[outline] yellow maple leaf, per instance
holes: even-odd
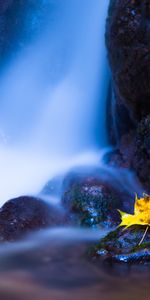
[[[133,225],[147,225],[146,230],[142,239],[139,244],[141,244],[145,236],[150,225],[150,196],[143,194],[143,198],[138,199],[137,195],[136,195],[134,207],[134,214],[129,214],[125,212],[118,210],[121,216],[121,222],[119,226],[125,226],[125,229]]]

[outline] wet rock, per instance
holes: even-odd
[[[115,92],[117,101],[119,104],[124,103],[134,120],[138,120],[150,113],[150,84],[149,86],[150,78],[150,5],[148,0],[142,1],[118,0],[110,0],[109,15],[107,20],[106,35],[106,44],[107,44],[109,60],[112,72]]]
[[[150,115],[148,115],[148,116],[142,119],[139,123],[136,131],[131,131],[127,134],[122,137],[119,146],[118,144],[118,149],[107,154],[107,156],[105,159],[108,164],[114,167],[116,166],[119,167],[129,169],[134,171],[136,176],[142,184],[145,191],[150,192]]]
[[[129,111],[125,105],[120,101],[119,102],[116,94],[113,90],[113,84],[111,84],[111,91],[109,91],[109,93],[107,103],[107,128],[108,136],[110,144],[114,146],[118,145],[120,142],[122,137],[127,135],[130,132],[135,130],[137,125],[132,119],[130,116]]]
[[[135,149],[133,159],[133,167],[135,170],[137,174],[137,175],[144,186],[146,188],[147,192],[150,192],[150,115],[148,116],[142,120],[138,127],[137,132],[137,134],[135,140]]]
[[[106,155],[105,160],[110,166],[117,167],[115,166],[128,169],[133,169],[132,165],[135,152],[135,135],[136,135],[135,131],[131,131],[124,135],[123,135],[117,149],[112,151]]]
[[[125,230],[122,229],[124,228],[118,228],[114,231],[110,233],[104,238],[100,240],[99,244],[94,247],[90,249],[89,253],[92,258],[96,259],[100,258],[105,261],[106,260],[114,262],[135,263],[141,263],[150,262],[150,230],[148,231],[142,244],[140,246],[139,244],[142,238],[146,228],[145,226],[133,226]]]
[[[102,226],[105,227],[111,227],[116,225],[119,221],[119,215],[117,209],[122,207],[123,203],[122,202],[119,194],[112,186],[109,182],[105,181],[106,177],[104,170],[96,170],[91,173],[84,174],[80,173],[69,174],[66,178],[64,182],[64,186],[62,198],[62,205],[69,211],[69,215],[72,216],[72,220],[79,225],[83,226],[92,227]],[[97,172],[103,172],[101,177],[97,175],[96,176]]]
[[[150,119],[150,84],[149,86],[150,75],[150,4],[148,0],[142,1],[134,1],[125,0],[121,1],[117,0],[111,0],[109,10],[106,29],[106,41],[109,60],[112,72],[114,96],[112,100],[114,120],[112,127],[116,137],[115,151],[108,154],[106,158],[109,165],[128,169],[134,172],[146,192],[150,192],[150,162],[150,155],[149,151],[150,147],[150,131],[149,127]]]
[[[13,241],[23,237],[24,235],[33,231],[45,228],[51,226],[58,226],[63,224],[64,220],[64,216],[62,210],[55,206],[50,205],[43,201],[43,200],[32,197],[27,196],[23,196],[10,200],[4,204],[0,210],[0,240],[3,241],[7,240],[8,241]]]

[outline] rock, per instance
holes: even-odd
[[[135,170],[137,175],[144,186],[147,192],[150,192],[150,115],[149,115],[141,121],[138,127],[136,136],[135,141],[135,149],[133,159],[133,167]]]
[[[86,173],[71,173],[65,178],[62,199],[62,205],[69,211],[68,215],[72,216],[72,220],[79,225],[83,226],[92,227],[102,226],[103,227],[109,227],[116,226],[119,222],[119,215],[117,209],[123,207],[123,201],[119,199],[121,199],[120,194],[116,190],[110,183],[111,179],[110,178],[106,180],[106,171],[102,170],[95,170],[92,172]],[[101,177],[96,173],[101,172]]]
[[[10,200],[4,204],[0,210],[0,240],[3,241],[7,240],[8,241],[13,241],[22,238],[24,235],[33,231],[49,227],[50,226],[59,226],[63,224],[64,218],[63,211],[57,207],[48,204],[42,200],[33,197],[24,196]]]
[[[136,128],[136,124],[132,119],[130,116],[129,111],[121,101],[118,101],[118,98],[116,94],[113,90],[113,86],[111,83],[111,88],[110,86],[111,91],[109,91],[107,103],[107,110],[106,115],[107,113],[107,118],[106,120],[108,136],[110,144],[114,146],[118,145],[120,142],[121,138],[130,132],[135,130]]]
[[[148,231],[142,244],[140,246],[139,244],[142,238],[146,228],[145,226],[133,226],[125,230],[122,229],[124,228],[118,228],[114,231],[110,233],[104,238],[100,240],[99,244],[89,250],[89,254],[92,258],[96,259],[100,258],[105,261],[129,263],[141,263],[150,262],[150,230]]]
[[[150,6],[148,1],[111,0],[109,10],[106,29],[106,41],[110,65],[112,72],[112,83],[114,92],[111,97],[112,112],[114,114],[112,126],[116,138],[115,151],[107,155],[106,159],[110,166],[115,167],[115,166],[133,171],[147,193],[150,192],[150,162],[150,153],[149,149],[150,145],[150,131],[149,127],[150,119],[150,84],[149,86],[150,77]],[[112,132],[110,132],[110,136],[112,136]]]
[[[133,131],[129,131],[127,134],[123,135],[121,139],[117,149],[112,151],[106,155],[105,160],[110,166],[117,167],[115,166],[128,169],[133,169],[132,165],[135,152],[135,137],[136,133]]]
[[[121,106],[121,102],[126,106],[134,120],[139,120],[148,114],[150,114],[150,84],[149,86],[150,78],[150,8],[149,1],[111,0],[110,2],[109,13],[107,21],[106,34],[106,44],[107,44],[109,60],[112,72],[115,92],[117,101]]]
[[[123,168],[129,169],[135,172],[136,177],[137,177],[143,186],[143,188],[148,194],[150,191],[150,115],[148,115],[148,116],[142,119],[139,123],[136,131],[131,131],[127,134],[122,137],[120,143],[120,145],[118,145],[118,149],[110,153],[108,153],[105,159],[107,163],[111,166],[115,167],[115,166]]]

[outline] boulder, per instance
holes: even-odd
[[[147,233],[142,243],[142,244],[139,245],[145,231],[146,226],[133,226],[129,228],[124,230],[122,227],[118,228],[112,232],[108,234],[105,238],[101,239],[99,243],[94,247],[92,247],[89,251],[89,255],[94,259],[101,259],[105,261],[124,263],[143,263],[150,262],[150,229]]]
[[[147,192],[150,192],[150,115],[142,119],[142,120],[139,124],[138,129],[137,127],[137,132],[135,140],[135,149],[133,159],[132,161],[134,170],[135,170],[137,175],[144,186]]]
[[[116,188],[116,184],[113,188],[113,182],[111,176],[107,172],[102,169],[98,169],[91,172],[83,173],[78,172],[68,174],[64,180],[64,184],[62,198],[62,203],[63,207],[67,210],[70,217],[72,216],[72,220],[79,225],[87,227],[105,227],[107,228],[115,226],[119,223],[119,215],[117,209],[122,208],[123,206],[123,200],[120,193]],[[101,174],[101,176],[97,174]]]
[[[0,210],[0,241],[14,241],[23,237],[27,234],[33,231],[50,227],[55,226],[59,226],[63,224],[64,218],[63,211],[59,208],[55,206],[50,205],[42,200],[34,197],[26,196],[23,196],[10,200],[4,204]]]
[[[109,60],[112,72],[114,89],[117,103],[121,105],[123,103],[126,107],[135,121],[139,120],[148,114],[150,114],[150,57],[150,5],[148,0],[139,1],[123,0],[111,0],[109,10],[106,29],[106,41]]]
[[[145,188],[145,192],[149,193],[150,191],[150,115],[148,115],[139,122],[136,131],[131,131],[127,134],[123,135],[117,149],[107,154],[105,158],[106,161],[110,166],[117,167],[125,168],[131,170],[135,172],[135,175],[139,180],[143,187],[143,191]]]

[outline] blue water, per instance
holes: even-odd
[[[2,2],[4,10],[10,2],[14,5],[4,17],[7,21],[6,39],[2,48],[0,79],[0,182],[0,205],[10,198],[24,194],[35,194],[39,192],[48,180],[68,170],[73,167],[85,165],[100,166],[101,157],[108,146],[106,127],[106,103],[109,79],[104,38],[105,22],[109,0],[30,0],[22,1],[22,6],[17,5],[18,1],[9,0]],[[99,263],[93,264],[85,259],[85,253],[87,246],[92,245],[108,233],[103,230],[94,231],[76,228],[52,228],[32,235],[26,240],[11,244],[3,244],[0,248],[0,299],[42,300],[99,299],[108,300],[141,299],[146,300],[149,296],[149,268],[145,266],[116,266]],[[107,175],[114,179],[117,185],[125,190],[138,192],[138,187],[135,183],[132,174],[125,171],[117,171],[104,165],[102,171],[108,171]],[[0,15],[0,22],[4,19]]]
[[[6,38],[10,41],[4,45],[3,67],[0,76],[1,101],[0,106],[0,160],[1,166],[0,175],[3,179],[0,194],[1,202],[24,193],[34,193],[51,177],[74,165],[98,163],[101,150],[108,146],[106,127],[106,102],[109,78],[104,37],[108,0],[84,0],[46,1],[40,0],[36,1],[28,0],[20,7],[16,3],[6,16],[8,29]]]

